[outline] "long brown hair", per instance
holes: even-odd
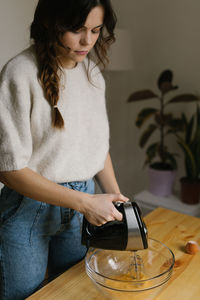
[[[39,72],[38,76],[42,86],[46,100],[48,101],[52,108],[52,123],[53,127],[60,128],[64,128],[64,121],[61,114],[58,109],[57,105],[59,98],[59,93],[60,77],[57,71],[61,70],[61,64],[56,52],[57,45],[60,45],[60,37],[67,31],[73,31],[81,28],[84,24],[88,15],[92,8],[101,5],[104,9],[104,27],[101,31],[98,39],[94,47],[94,52],[97,59],[97,64],[102,64],[104,67],[108,61],[107,55],[107,51],[110,45],[115,41],[114,32],[113,33],[116,23],[116,16],[113,10],[110,0],[39,0],[35,12],[33,21],[31,25],[30,36],[34,41],[35,50],[38,63]]]

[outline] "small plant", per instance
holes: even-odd
[[[186,102],[190,102],[199,100],[197,96],[193,94],[182,94],[175,96],[170,99],[166,100],[166,94],[179,88],[172,84],[173,76],[173,72],[169,70],[164,70],[158,78],[157,85],[161,94],[159,95],[148,89],[137,91],[131,94],[128,99],[128,103],[133,102],[145,100],[149,100],[153,98],[157,98],[159,102],[159,108],[149,107],[142,109],[139,113],[136,120],[136,127],[141,128],[150,118],[152,121],[141,135],[139,143],[140,147],[144,148],[152,135],[155,131],[159,131],[159,137],[158,141],[149,145],[146,150],[146,156],[145,165],[149,165],[153,168],[163,170],[173,170],[177,168],[177,164],[176,159],[177,154],[170,152],[166,143],[166,137],[171,134],[182,132],[184,129],[184,122],[183,118],[178,118],[173,116],[173,113],[166,112],[166,107],[170,105],[175,103]]]
[[[183,139],[179,134],[176,133],[177,140],[179,145],[183,151],[184,152],[185,170],[186,175],[185,177],[191,182],[195,182],[199,180],[200,178],[200,109],[198,105],[197,104],[196,112],[192,115],[190,119],[188,119],[184,113],[182,114],[181,119],[184,126],[184,135]]]

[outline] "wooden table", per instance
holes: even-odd
[[[171,279],[156,300],[200,300],[200,251],[194,255],[185,254],[184,245],[190,240],[196,240],[200,245],[200,218],[193,217],[162,208],[158,208],[144,218],[148,228],[149,236],[162,242],[170,248],[174,252],[176,260],[173,274]],[[28,298],[30,300],[56,300],[103,300],[103,296],[98,293],[85,272],[84,261],[82,261],[48,284],[40,290]]]

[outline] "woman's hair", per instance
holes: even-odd
[[[88,15],[93,8],[101,5],[104,9],[104,26],[94,47],[94,52],[97,59],[97,64],[101,63],[104,67],[108,61],[107,55],[107,51],[110,45],[115,41],[114,32],[113,33],[116,23],[116,16],[112,8],[110,0],[39,0],[38,4],[35,11],[34,19],[31,25],[30,36],[34,41],[35,49],[39,68],[39,72],[38,76],[44,92],[45,97],[51,106],[52,108],[52,123],[53,127],[60,128],[64,128],[64,121],[57,107],[57,105],[59,98],[59,93],[60,77],[57,72],[61,69],[61,64],[57,55],[57,51],[56,50],[57,46],[61,44],[60,37],[67,31],[74,31],[79,29],[84,25]]]

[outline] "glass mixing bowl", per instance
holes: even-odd
[[[89,249],[85,259],[86,272],[96,287],[107,299],[122,300],[153,300],[159,294],[163,287],[169,280],[171,276],[175,260],[173,252],[169,248],[159,241],[149,238],[148,241],[148,249],[136,251],[117,251],[97,249],[91,248]]]

